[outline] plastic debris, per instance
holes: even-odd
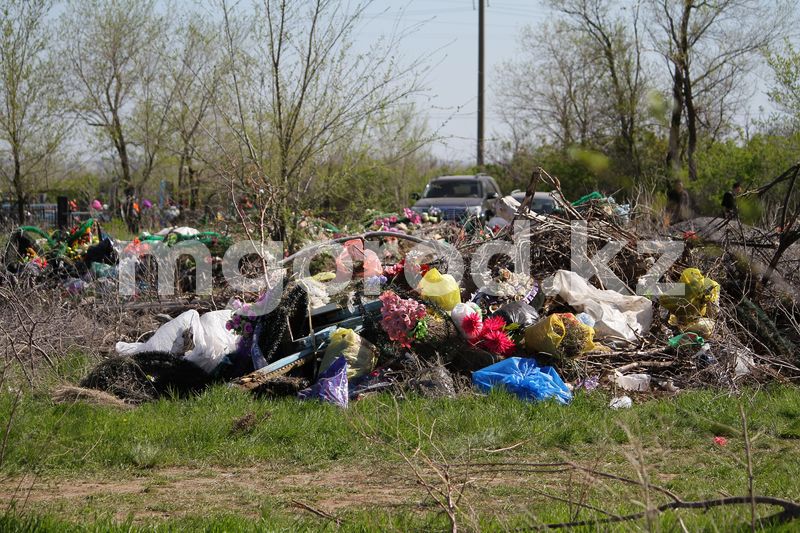
[[[627,391],[646,392],[650,390],[651,375],[643,374],[639,373],[635,374],[628,374],[624,375],[618,372],[615,372],[614,377],[614,383],[618,386]]]
[[[598,340],[609,339],[619,339],[631,342],[637,342],[637,336],[646,333],[651,327],[653,315],[652,303],[647,297],[623,295],[615,291],[599,289],[591,285],[577,273],[560,269],[552,277],[545,281],[544,290],[547,295],[559,297],[578,312],[584,312],[595,320],[594,330]]]
[[[461,300],[459,287],[452,275],[446,274],[442,274],[435,268],[431,268],[421,279],[417,288],[420,292],[423,298],[437,305],[446,311],[451,311]]]
[[[633,402],[631,398],[627,396],[622,396],[620,397],[616,397],[611,400],[608,407],[615,410],[632,408]]]
[[[347,377],[353,379],[366,375],[373,370],[377,357],[377,349],[368,341],[351,329],[339,328],[330,336],[330,343],[326,349],[324,356],[320,364],[320,372],[327,370],[339,357],[343,357],[347,360],[348,366]]]
[[[493,316],[499,316],[503,318],[507,324],[518,324],[520,327],[525,328],[534,324],[539,320],[539,314],[533,307],[526,303],[521,301],[515,301],[502,306],[495,312]]]
[[[668,346],[675,349],[685,346],[703,346],[705,342],[704,338],[696,333],[688,332],[671,337],[667,342]]]
[[[549,366],[538,367],[535,360],[516,357],[512,357],[489,366],[473,373],[472,380],[474,385],[483,392],[488,392],[496,387],[502,387],[524,400],[541,400],[552,398],[563,404],[569,403],[572,398],[572,393],[560,377],[554,368]]]
[[[117,342],[116,347],[117,353],[125,355],[147,352],[166,352],[175,355],[185,355],[186,358],[210,374],[225,355],[235,350],[239,336],[226,329],[225,325],[232,315],[232,310],[213,311],[200,316],[196,310],[189,310],[163,325],[145,342]],[[193,346],[190,350],[186,349],[189,337]]]
[[[683,296],[673,296],[665,295],[660,297],[660,304],[671,312],[670,323],[674,325],[691,323],[695,319],[709,315],[709,308],[719,302],[720,290],[720,285],[715,281],[704,276],[698,268],[687,268],[682,271],[679,282],[685,284],[685,291]]]
[[[570,313],[561,313],[547,316],[525,330],[525,344],[527,352],[544,352],[555,356],[566,357],[571,357],[596,349],[593,341],[594,333],[593,329],[580,322]]]
[[[305,400],[319,400],[325,402],[330,403],[342,408],[347,408],[349,399],[348,390],[348,380],[347,375],[348,369],[348,365],[345,357],[338,357],[319,377],[317,381],[312,387],[303,390],[298,393],[298,398]]]

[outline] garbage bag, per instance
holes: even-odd
[[[331,334],[330,341],[320,365],[320,372],[324,372],[340,357],[344,357],[348,363],[347,378],[352,379],[366,375],[372,371],[377,361],[377,350],[375,346],[351,329],[339,328]]]
[[[665,295],[660,297],[660,303],[665,308],[675,317],[674,322],[691,322],[693,318],[705,317],[708,313],[710,304],[717,304],[720,294],[720,285],[710,278],[704,276],[698,268],[685,268],[678,281],[686,286],[684,296],[673,296]]]
[[[346,357],[342,356],[335,359],[329,367],[319,377],[317,381],[312,387],[303,390],[298,393],[298,398],[305,400],[310,400],[315,399],[333,404],[346,409],[348,405],[348,366]]]
[[[452,275],[446,274],[442,275],[436,268],[431,268],[423,277],[420,281],[417,288],[420,292],[423,298],[437,305],[447,311],[451,311],[461,300],[459,287]]]
[[[502,306],[492,315],[499,316],[505,320],[506,324],[510,324],[515,323],[520,325],[520,327],[525,328],[534,324],[539,320],[539,313],[530,305],[521,301],[515,301]]]
[[[472,380],[474,385],[483,392],[487,392],[495,387],[501,387],[524,400],[543,400],[549,398],[553,398],[560,403],[567,404],[572,400],[572,394],[553,367],[537,367],[536,360],[516,357],[512,357],[489,366],[473,373]]]
[[[594,338],[594,329],[577,320],[571,313],[549,315],[525,330],[525,343],[526,349],[529,353],[538,352],[544,352],[559,356],[572,356],[587,352],[595,349]],[[579,338],[574,338],[569,335],[568,328],[575,328]]]
[[[199,317],[199,330],[193,330],[193,336],[194,348],[184,358],[210,373],[216,368],[226,354],[234,352],[241,337],[226,328],[226,324],[232,317],[232,312],[228,310],[207,312]]]
[[[604,290],[596,288],[575,272],[559,270],[549,279],[545,281],[544,290],[548,296],[558,296],[578,312],[584,312],[595,320],[594,330],[599,341],[608,338],[619,339],[631,342],[637,342],[637,335],[641,335],[649,330],[653,316],[652,302],[647,297],[624,295],[612,290]]]
[[[225,328],[225,323],[231,318],[232,310],[213,311],[200,316],[196,310],[189,310],[163,325],[145,342],[116,342],[116,352],[125,356],[143,352],[166,352],[176,355],[185,355],[186,359],[194,363],[207,372],[212,372],[225,354],[235,351],[239,336]],[[186,353],[186,335],[190,333],[194,347]]]

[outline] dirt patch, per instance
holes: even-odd
[[[245,468],[174,468],[146,470],[135,474],[123,474],[113,479],[107,477],[77,478],[35,478],[31,476],[11,478],[0,481],[0,504],[4,507],[14,502],[19,511],[36,510],[40,512],[47,509],[78,517],[88,509],[122,520],[131,517],[137,523],[154,519],[209,513],[216,510],[258,517],[264,505],[277,506],[288,512],[303,513],[292,503],[295,499],[329,511],[354,508],[416,506],[423,495],[413,482],[387,468],[377,469],[368,465],[335,466],[330,468],[288,470],[274,465],[261,465]]]

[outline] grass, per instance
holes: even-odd
[[[18,409],[0,476],[11,479],[5,486],[35,472],[38,479],[77,491],[70,498],[34,491],[37,512],[18,508],[0,518],[0,530],[46,531],[77,530],[135,530],[157,525],[162,530],[315,530],[330,523],[294,506],[296,498],[346,518],[345,530],[440,530],[449,526],[416,481],[400,455],[411,457],[416,449],[447,461],[489,461],[536,462],[568,460],[630,477],[642,475],[690,500],[747,493],[739,403],[744,405],[753,442],[757,493],[800,501],[800,397],[795,387],[775,387],[734,397],[711,391],[689,391],[670,399],[637,401],[631,410],[610,411],[605,393],[579,394],[571,405],[522,402],[504,393],[439,400],[412,398],[397,402],[385,395],[366,398],[345,411],[326,405],[286,400],[261,400],[222,385],[190,399],[157,401],[128,412],[85,405],[54,405],[43,395],[27,395]],[[561,495],[587,485],[565,475],[514,474],[484,479],[465,496],[475,511],[469,514],[474,526],[492,530],[568,519],[570,506],[537,495],[538,489]],[[746,506],[703,512],[665,513],[658,521],[667,530],[679,528],[678,517],[692,530],[738,527],[749,520]],[[619,513],[641,511],[640,488],[590,484],[589,501]],[[10,396],[0,394],[0,425],[10,409]],[[246,415],[256,422],[239,431],[233,427]],[[728,438],[727,447],[714,444],[715,435]],[[429,465],[414,458],[416,465],[430,472]],[[189,490],[194,499],[182,497]],[[760,507],[761,516],[771,511]]]

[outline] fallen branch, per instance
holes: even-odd
[[[342,524],[343,520],[327,512],[313,507],[305,503],[298,500],[292,500],[292,503],[296,506],[310,512],[315,515],[335,522],[338,527]]]
[[[671,510],[686,509],[701,509],[706,510],[720,506],[750,504],[754,502],[758,504],[779,506],[783,508],[783,512],[766,519],[778,523],[784,523],[800,517],[800,504],[787,500],[765,496],[737,496],[716,499],[695,501],[687,501],[679,500],[663,504],[653,509],[627,515],[597,519],[549,524],[542,526],[543,529],[555,529],[572,528],[586,526],[594,526],[635,520],[643,518],[653,512],[660,513]]]

